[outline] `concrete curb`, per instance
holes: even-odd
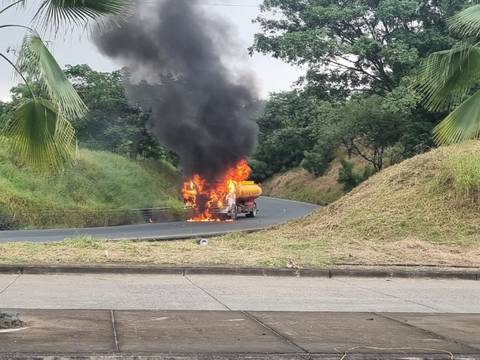
[[[343,353],[306,353],[302,352],[285,354],[279,353],[217,353],[197,354],[187,353],[183,354],[137,353],[119,352],[121,353],[43,353],[39,354],[17,353],[10,354],[6,353],[0,354],[0,360],[10,360],[14,359],[23,360],[98,360],[339,360]],[[390,353],[367,353],[348,353],[348,359],[353,360],[385,360],[398,359],[421,360],[443,360],[447,359],[446,354],[442,353],[427,353],[423,352],[417,353],[412,352]],[[480,360],[480,355],[476,354],[455,354],[455,359],[460,360]]]
[[[170,267],[151,265],[0,265],[0,274],[139,274],[194,275],[236,275],[302,277],[320,277],[324,278],[343,277],[388,278],[418,278],[447,279],[480,280],[480,268],[458,267],[416,266],[332,266],[324,268],[309,269],[268,268],[212,267],[201,266],[195,267]]]

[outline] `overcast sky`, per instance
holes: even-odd
[[[292,84],[301,74],[300,70],[268,56],[256,55],[249,57],[247,49],[252,43],[254,34],[259,30],[257,25],[251,22],[259,13],[258,6],[263,0],[199,0],[205,3],[209,10],[216,13],[234,26],[237,30],[239,43],[242,48],[244,59],[248,66],[256,75],[261,96],[265,97],[271,92],[290,89]],[[60,65],[87,63],[97,71],[109,71],[117,69],[121,66],[101,55],[86,35],[80,36],[79,31],[51,39],[50,48]],[[2,29],[0,39],[0,51],[4,53],[9,48],[18,48],[24,35],[24,31],[17,29]],[[7,100],[9,96],[9,90],[16,82],[12,69],[5,63],[0,63],[0,100]],[[28,25],[32,15],[31,9],[18,9],[0,15],[0,24],[23,24]],[[10,58],[15,61],[14,55],[9,53]],[[0,0],[0,4],[5,4],[5,1]]]

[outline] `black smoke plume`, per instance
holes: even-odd
[[[211,181],[225,170],[250,154],[255,147],[257,127],[251,119],[257,105],[254,81],[244,71],[232,70],[241,53],[233,47],[230,26],[211,16],[202,8],[199,0],[157,0],[155,5],[149,7],[138,0],[135,15],[116,26],[95,36],[95,42],[104,54],[118,61],[128,68],[127,95],[131,102],[152,113],[151,130],[162,143],[177,153],[186,175],[198,173]]]

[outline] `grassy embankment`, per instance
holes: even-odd
[[[2,228],[21,228],[67,226],[85,226],[136,222],[142,220],[141,214],[124,210],[148,207],[173,207],[171,215],[178,215],[182,204],[177,200],[178,184],[178,176],[175,169],[168,164],[157,162],[148,162],[138,163],[111,153],[85,150],[80,151],[78,162],[73,166],[54,176],[38,174],[27,168],[20,168],[14,164],[5,148],[0,148],[0,216]],[[115,208],[114,212],[107,211]]]
[[[293,169],[280,174],[276,175],[262,184],[265,194],[270,196],[314,203],[321,205],[329,204],[337,200],[345,194],[341,184],[337,181],[341,164],[340,159],[346,157],[345,153],[340,151],[337,157],[332,163],[324,175],[318,177],[301,168]],[[355,156],[348,160],[354,165],[354,172],[362,173],[367,165],[367,162],[359,157]]]
[[[161,243],[104,242],[92,239],[77,239],[57,244],[12,244],[0,245],[0,263],[131,263],[177,265],[219,265],[284,267],[291,262],[303,267],[316,267],[329,264],[351,263],[362,264],[431,264],[480,266],[480,142],[472,142],[459,146],[441,148],[392,166],[377,174],[336,202],[303,219],[265,231],[252,234],[234,234],[212,239],[207,247],[200,247],[192,241]]]

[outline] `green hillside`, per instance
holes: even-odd
[[[310,173],[305,169],[298,167],[276,175],[266,181],[262,185],[265,194],[270,196],[325,205],[330,204],[345,194],[342,185],[337,181],[341,164],[340,159],[347,157],[343,151],[339,151],[337,157],[330,165],[324,175],[318,177]],[[357,156],[348,159],[353,165],[355,171],[362,173],[367,165],[366,161]]]
[[[53,175],[40,174],[27,167],[20,167],[13,162],[12,158],[4,148],[0,148],[0,203],[1,225],[2,229],[42,227],[115,225],[142,221],[141,213],[125,210],[149,207],[170,207],[169,216],[178,216],[181,212],[181,204],[178,199],[178,174],[170,164],[159,162],[136,162],[108,152],[81,150],[76,164],[60,173]]]
[[[129,263],[175,265],[220,265],[284,267],[288,266],[317,267],[329,264],[415,264],[480,266],[480,142],[470,142],[459,146],[443,147],[410,159],[381,171],[335,202],[304,218],[260,232],[248,234],[243,233],[231,234],[209,240],[208,246],[199,247],[195,241],[178,241],[162,243],[148,242],[108,242],[86,238],[55,244],[0,244],[0,263]]]

